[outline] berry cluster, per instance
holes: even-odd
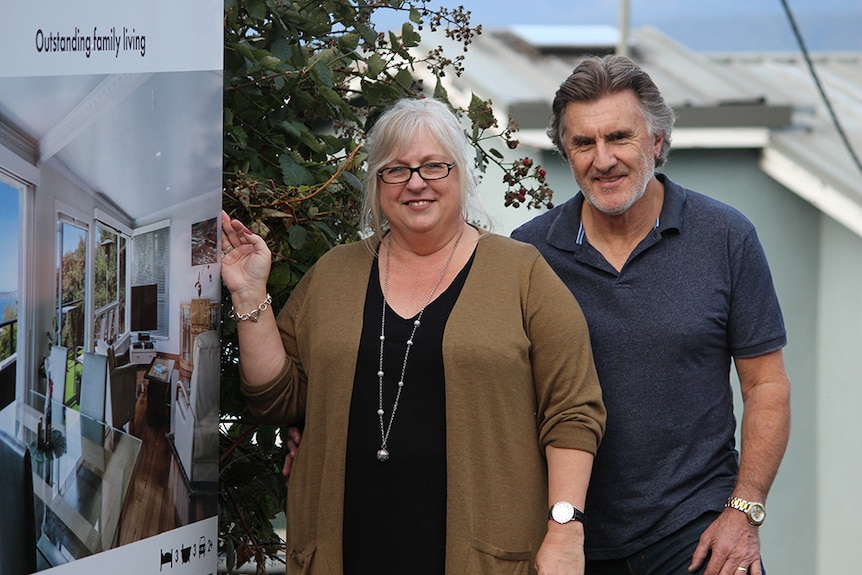
[[[529,208],[537,208],[545,207],[549,209],[553,207],[552,199],[553,191],[546,181],[547,172],[539,164],[535,164],[531,158],[526,157],[514,161],[510,169],[505,172],[502,179],[507,186],[507,190],[504,195],[504,206],[517,208],[525,204]]]

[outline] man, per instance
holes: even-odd
[[[765,514],[763,506],[785,450],[789,434],[789,385],[781,350],[786,343],[784,324],[766,260],[752,223],[734,209],[678,185],[655,171],[665,163],[670,146],[674,115],[647,74],[626,57],[610,56],[583,61],[556,92],[549,136],[570,166],[581,192],[572,199],[515,230],[512,237],[534,244],[576,296],[587,318],[608,417],[606,433],[596,459],[586,503],[586,574],[673,575],[694,572],[709,575],[761,575],[759,528]],[[735,420],[729,374],[732,358],[738,373],[744,403],[740,453],[734,449]]]

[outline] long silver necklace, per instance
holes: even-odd
[[[404,378],[410,352],[414,342],[414,337],[418,328],[421,324],[422,315],[434,296],[451,262],[463,235],[463,227],[430,293],[413,323],[412,332],[406,343],[406,348],[397,385],[397,390],[387,426],[384,421],[383,397],[385,324],[390,263],[391,243],[391,238],[387,246],[386,261],[384,279],[383,300],[380,339],[379,364],[377,375],[379,385],[378,394],[378,408],[377,412],[381,435],[381,446],[376,455],[379,462],[386,462],[390,456],[387,446],[389,437],[404,385]]]

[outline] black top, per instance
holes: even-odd
[[[378,372],[380,327],[383,297],[378,278],[378,264],[375,258],[368,286],[348,427],[344,513],[344,575],[371,574],[438,575],[445,572],[446,472],[445,382],[442,343],[445,325],[463,286],[472,263],[472,258],[447,289],[425,309],[411,349],[404,378],[404,385],[387,444],[389,461],[379,462],[375,456],[381,445],[381,434],[378,414]],[[384,430],[389,422],[405,352],[415,317],[403,319],[387,305],[384,353]]]

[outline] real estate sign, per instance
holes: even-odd
[[[217,0],[12,0],[5,2],[0,25],[0,183],[4,194],[18,195],[0,221],[17,223],[16,255],[0,262],[18,268],[17,303],[17,342],[9,360],[14,384],[1,397],[15,397],[0,407],[0,428],[7,423],[31,455],[39,570],[66,575],[98,573],[151,574],[211,574],[217,569],[218,326],[220,291],[217,251],[221,190],[223,3]],[[95,354],[109,359],[96,378],[86,374]],[[146,290],[149,309],[130,309],[145,299],[131,297]],[[55,405],[49,419],[38,405]],[[65,359],[51,362],[59,349]]]

